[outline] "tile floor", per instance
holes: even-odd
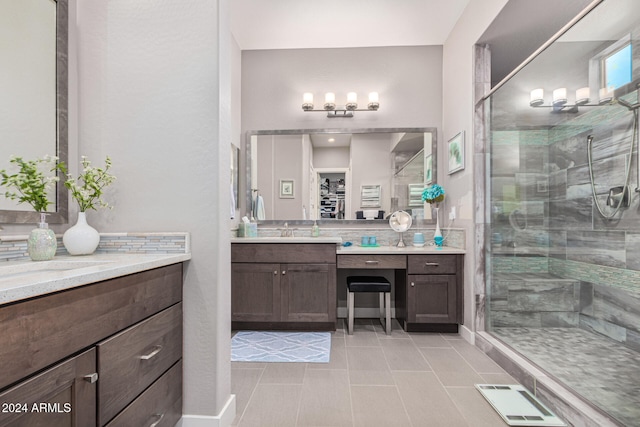
[[[456,427],[500,427],[507,426],[473,386],[477,383],[517,384],[515,380],[483,353],[456,334],[418,333],[405,333],[396,322],[391,335],[386,336],[378,320],[357,319],[353,336],[349,336],[342,325],[332,336],[331,360],[329,364],[232,362],[231,392],[237,396],[237,415],[234,426],[267,426],[271,427],[300,426],[426,427],[431,426]]]

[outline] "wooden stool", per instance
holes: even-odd
[[[378,292],[380,300],[380,320],[385,329],[387,335],[391,334],[391,313],[390,302],[391,284],[386,278],[379,276],[347,276],[347,297],[348,335],[353,334],[354,310],[354,293],[359,292]]]

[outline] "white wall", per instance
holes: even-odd
[[[442,46],[421,46],[417,47],[387,47],[344,49],[304,49],[249,51],[242,51],[242,130],[307,129],[330,128],[407,127],[440,127],[442,99]],[[323,94],[330,91],[336,92],[336,104],[344,104],[347,92],[354,91],[358,93],[360,104],[365,105],[369,91],[379,91],[380,107],[379,112],[356,112],[354,117],[349,119],[341,118],[330,119],[323,113],[306,113],[302,111],[302,93],[314,92],[316,106],[321,108],[324,100]]]
[[[227,0],[198,0],[139,2],[124,0],[84,0],[78,3],[77,19],[78,49],[79,138],[78,153],[97,160],[111,155],[114,164],[113,171],[118,178],[109,197],[115,207],[112,211],[89,212],[89,222],[103,232],[130,231],[187,231],[191,233],[192,257],[186,268],[184,294],[184,414],[216,418],[230,398],[230,285],[229,202],[229,151],[232,140],[230,109],[231,87],[231,44],[228,33]]]
[[[467,245],[465,259],[465,302],[464,325],[469,330],[474,331],[475,300],[474,279],[477,264],[484,261],[476,259],[474,252],[475,239],[474,184],[474,175],[473,164],[474,158],[473,131],[474,99],[474,46],[476,42],[504,6],[508,0],[471,0],[444,45],[443,56],[443,89],[444,97],[442,106],[443,114],[443,133],[439,135],[438,166],[438,182],[444,187],[447,194],[445,201],[445,209],[441,209],[441,221],[448,225],[448,213],[452,206],[456,206],[458,217],[451,226],[466,229]],[[460,131],[464,131],[466,141],[465,170],[448,176],[446,142]]]

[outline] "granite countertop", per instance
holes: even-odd
[[[186,261],[192,258],[190,253],[168,254],[144,254],[124,253],[122,254],[96,254],[85,256],[57,256],[52,260],[35,262],[30,260],[18,261],[12,261],[0,263],[0,305],[97,282]]]

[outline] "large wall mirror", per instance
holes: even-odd
[[[11,155],[19,156],[29,160],[55,154],[64,162],[68,162],[68,0],[0,0],[0,56],[2,64],[2,76],[0,84],[0,169],[12,170],[9,161]],[[29,210],[30,206],[0,197],[0,223],[37,223],[40,218],[37,213]],[[47,223],[67,223],[68,200],[67,191],[60,181],[48,199],[54,202],[49,207]],[[5,188],[0,188],[4,195]]]
[[[435,128],[375,128],[365,129],[264,130],[248,132],[246,143],[246,203],[248,216],[265,224],[298,221],[320,221],[329,223],[371,221],[386,221],[389,215],[398,210],[409,211],[416,221],[432,219],[430,213],[425,214],[421,193],[425,186],[434,182],[437,166],[436,160],[437,141]]]

